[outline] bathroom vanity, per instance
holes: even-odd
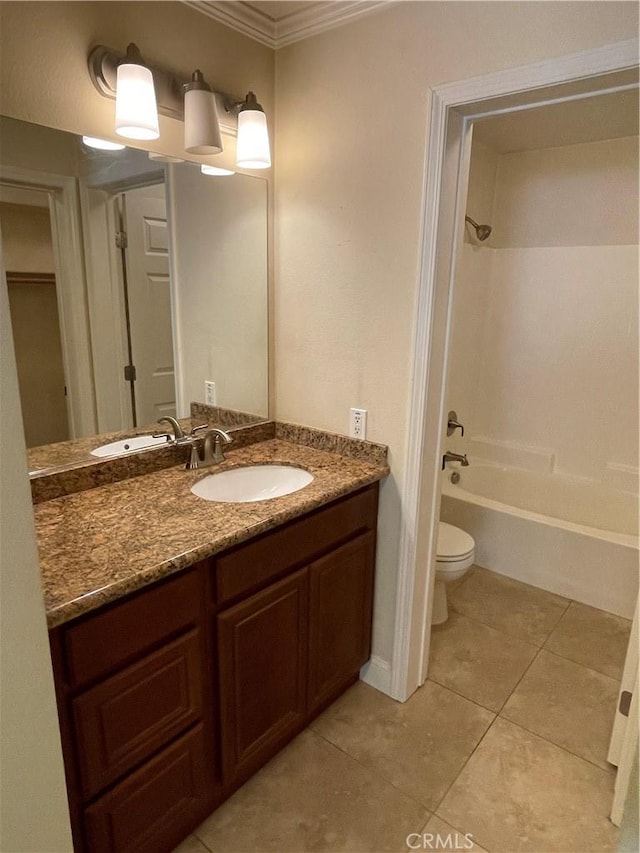
[[[129,851],[168,852],[356,679],[370,652],[378,483],[388,470],[384,461],[352,458],[273,438],[232,452],[223,466],[276,462],[301,465],[315,475],[313,483],[293,495],[252,504],[225,504],[206,502],[189,493],[190,484],[207,473],[174,468],[42,503],[35,506],[75,850],[94,853]]]

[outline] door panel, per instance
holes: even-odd
[[[220,670],[220,693],[224,782],[228,785],[245,779],[278,750],[304,724],[306,703],[307,624],[308,618],[307,573],[304,569],[256,594],[218,616],[218,630]]]
[[[309,711],[312,713],[340,693],[348,683],[354,680],[360,667],[368,660],[370,648],[375,535],[371,532],[361,536],[312,564],[309,568],[310,580],[309,696]]]
[[[130,326],[133,359],[137,376],[135,385],[137,425],[151,424],[166,415],[176,416],[175,380],[166,206],[164,185],[127,191],[123,196],[128,246],[126,251]]]

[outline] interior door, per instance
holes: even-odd
[[[122,208],[127,240],[126,258],[129,331],[133,363],[135,367],[135,425],[152,424],[161,417],[176,414],[176,402],[167,224],[165,186],[160,185],[129,190],[122,194]]]
[[[608,756],[608,761],[618,767],[611,816],[611,821],[619,827],[629,784],[634,756],[637,752],[638,734],[638,676],[639,650],[638,603],[635,611],[620,688],[612,732]]]

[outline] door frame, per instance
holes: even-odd
[[[440,507],[439,460],[442,449],[448,340],[456,253],[464,220],[471,127],[474,119],[565,101],[638,85],[605,76],[625,73],[638,68],[638,39],[632,39],[557,58],[440,86],[430,91],[430,123],[425,165],[422,222],[422,247],[414,334],[406,472],[402,492],[402,513],[393,653],[391,665],[391,696],[403,702],[427,679],[437,528]],[[451,176],[452,160],[457,160],[454,180]]]
[[[58,305],[61,333],[63,363],[67,388],[67,403],[70,437],[75,438],[93,435],[97,432],[96,404],[87,297],[82,249],[82,231],[76,178],[15,167],[0,165],[0,185],[44,192],[48,195]]]

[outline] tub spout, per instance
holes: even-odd
[[[442,463],[442,468],[444,471],[447,461],[457,461],[461,463],[462,467],[468,467],[470,463],[467,458],[466,454],[458,454],[451,452],[444,452]]]

